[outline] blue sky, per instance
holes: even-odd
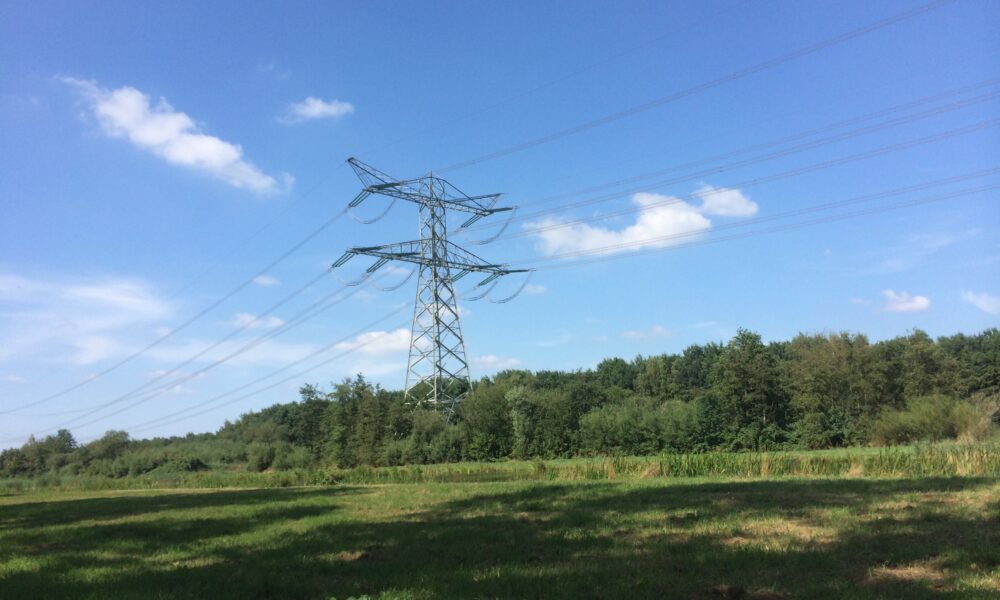
[[[155,347],[71,392],[40,401],[108,369],[210,306],[340,211],[360,187],[344,160],[353,155],[398,178],[436,171],[469,194],[504,192],[503,203],[522,207],[503,237],[469,249],[490,260],[538,268],[525,292],[510,304],[464,303],[463,324],[475,378],[505,367],[568,369],[591,367],[605,357],[680,351],[689,344],[727,340],[739,326],[759,331],[767,339],[787,339],[798,332],[859,331],[881,340],[921,327],[934,336],[977,331],[1000,324],[1000,212],[998,208],[1000,87],[1000,6],[990,1],[951,1],[814,51],[791,54],[922,6],[915,2],[726,2],[542,3],[173,3],[165,7],[122,2],[5,2],[0,9],[0,407],[0,440],[9,445],[65,425],[85,440],[112,428],[129,428],[197,405],[291,364],[289,371],[206,407],[192,418],[136,430],[142,436],[210,430],[243,411],[293,399],[299,383],[327,384],[359,371],[389,388],[402,388],[408,333],[406,308],[370,327],[365,326],[412,301],[414,280],[389,293],[368,287],[284,334],[282,327],[298,312],[343,287],[335,276],[321,278],[271,314],[266,309],[319,275],[345,248],[416,238],[416,207],[400,204],[374,225],[341,218],[239,292]],[[280,334],[214,367],[210,365],[270,331]],[[359,207],[358,219],[378,215],[387,204],[375,197]],[[380,285],[401,281],[408,271],[386,269]],[[514,277],[496,287],[495,299],[521,285]],[[454,235],[458,243],[492,234],[481,229]],[[122,398],[145,383],[162,394]],[[278,381],[323,360],[329,363],[287,382]],[[352,260],[341,276],[350,280],[365,264]],[[844,207],[829,204],[894,191]]]

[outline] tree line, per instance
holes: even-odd
[[[47,473],[125,477],[153,472],[192,471],[210,468],[289,469],[329,465],[342,467],[565,457],[581,455],[798,449],[900,444],[924,440],[991,438],[1000,427],[1000,330],[994,328],[975,335],[960,334],[934,339],[918,330],[906,336],[872,343],[862,334],[799,335],[788,341],[765,343],[757,333],[741,329],[729,342],[689,346],[682,353],[605,359],[594,369],[569,372],[508,370],[480,380],[449,421],[436,412],[407,405],[401,392],[382,389],[359,376],[324,389],[313,385],[302,386],[298,400],[247,413],[213,433],[135,441],[125,431],[110,431],[96,441],[80,445],[67,430],[0,452],[0,476],[35,476]]]

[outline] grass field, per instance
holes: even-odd
[[[968,476],[958,477],[717,479],[656,477],[598,481],[528,481],[388,484],[230,490],[44,491],[0,497],[0,598],[19,598],[597,598],[1000,598],[1000,478]]]

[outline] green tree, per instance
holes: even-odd
[[[512,452],[513,438],[513,426],[510,411],[505,398],[508,388],[502,385],[480,384],[471,395],[461,402],[458,412],[466,431],[467,439],[465,457],[472,460],[491,460],[507,456]]]
[[[772,447],[781,442],[784,435],[787,402],[780,388],[775,357],[762,342],[759,334],[741,329],[729,343],[714,366],[712,377],[714,382],[713,389],[721,402],[724,415],[727,422],[726,441],[731,447],[761,449]]]
[[[635,380],[635,391],[640,395],[656,399],[662,402],[671,397],[675,386],[672,377],[672,364],[676,358],[672,356],[659,355],[646,358],[638,357],[633,363],[637,374]]]
[[[684,350],[681,356],[677,357],[671,364],[673,390],[668,394],[672,397],[687,401],[693,400],[701,395],[710,388],[713,369],[716,362],[723,352],[723,347],[718,344],[711,343],[703,346],[697,345],[691,345]]]
[[[605,388],[612,387],[617,387],[629,390],[634,390],[637,371],[634,365],[620,358],[610,358],[604,360],[599,363],[596,369],[596,376],[597,382]]]
[[[843,333],[836,335],[798,335],[784,347],[785,358],[780,365],[782,385],[789,399],[795,421],[793,438],[803,447],[818,448],[860,443],[864,441],[866,423],[879,411],[879,400],[873,380],[874,372],[870,346],[864,336]]]
[[[923,331],[917,330],[905,339],[901,358],[902,364],[902,384],[904,396],[909,399],[934,393],[949,392],[955,387],[954,376],[954,364],[939,346]]]

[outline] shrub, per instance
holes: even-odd
[[[660,433],[663,449],[678,452],[688,452],[694,449],[698,434],[699,420],[699,406],[693,402],[674,401],[665,402],[660,408]]]
[[[195,472],[208,469],[208,465],[197,456],[182,454],[176,454],[170,458],[166,465],[171,470],[181,472]]]
[[[885,445],[903,444],[916,441],[933,441],[954,438],[971,429],[981,420],[981,415],[971,403],[940,394],[916,397],[909,401],[904,410],[888,409],[883,411],[873,425],[872,438],[875,443]]]
[[[259,472],[268,469],[271,465],[275,456],[275,448],[269,444],[259,443],[253,443],[249,445],[247,453],[247,470]]]
[[[308,468],[312,462],[312,453],[306,448],[299,446],[286,445],[278,448],[275,452],[273,461],[271,465],[276,470],[286,470]]]

